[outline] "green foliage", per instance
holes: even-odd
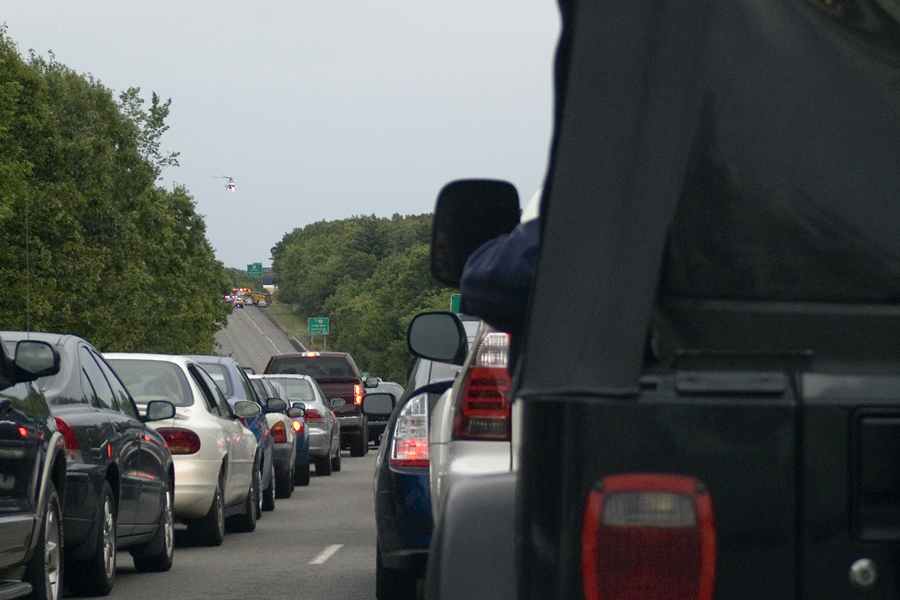
[[[168,191],[154,185],[161,168],[176,164],[176,154],[160,155],[158,144],[170,102],[161,105],[155,93],[149,113],[142,113],[136,88],[123,95],[123,105],[116,104],[111,91],[89,76],[83,76],[58,63],[33,55],[26,61],[0,29],[0,286],[5,291],[0,301],[0,328],[56,331],[81,335],[103,349],[125,351],[178,352],[211,352],[215,333],[225,322],[228,310],[219,297],[229,283],[205,236],[205,224],[195,210],[195,203],[183,187]]]
[[[292,305],[300,315],[328,317],[331,322],[327,348],[350,352],[361,369],[388,380],[404,381],[409,357],[405,343],[406,330],[412,317],[422,310],[448,310],[451,290],[442,287],[430,276],[429,263],[431,215],[379,218],[373,215],[328,222],[317,222],[289,233],[273,248],[273,269],[279,282],[277,301]]]

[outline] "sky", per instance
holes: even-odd
[[[179,153],[179,166],[165,169],[160,186],[185,185],[207,223],[207,235],[219,260],[229,267],[244,269],[251,263],[271,264],[271,249],[288,232],[314,222],[363,215],[387,216],[432,213],[438,192],[448,181],[470,177],[504,179],[516,184],[523,205],[542,184],[546,171],[552,124],[552,63],[560,27],[556,0],[268,0],[264,2],[229,0],[157,0],[151,3],[116,0],[3,0],[0,19],[24,56],[31,50],[46,57],[51,50],[57,60],[79,73],[89,73],[116,94],[137,86],[148,103],[152,92],[172,101],[162,151]],[[221,176],[233,177],[237,190],[229,193]]]

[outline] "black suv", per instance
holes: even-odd
[[[14,359],[10,359],[0,342],[0,598],[16,598],[26,596],[55,599],[61,597],[62,569],[62,498],[65,492],[66,457],[64,439],[57,429],[46,399],[32,382],[40,376],[53,375],[59,371],[60,360],[57,352],[48,343],[26,340],[16,345]]]

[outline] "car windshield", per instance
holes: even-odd
[[[220,364],[202,364],[203,367],[215,382],[226,397],[232,397],[232,389],[230,377],[228,375],[226,367]]]
[[[342,357],[309,357],[305,356],[280,359],[274,362],[271,369],[271,373],[282,374],[296,374],[307,375],[317,379],[342,378],[351,378],[355,377],[348,362]]]
[[[193,399],[187,379],[179,366],[175,364],[163,361],[119,359],[109,359],[108,361],[133,397],[135,402],[142,405],[154,400],[165,400],[171,402],[176,406],[189,406],[193,404]]]
[[[277,382],[282,384],[286,391],[288,402],[310,402],[314,401],[315,397],[311,384],[307,381],[302,379],[285,378],[283,379],[276,379]]]

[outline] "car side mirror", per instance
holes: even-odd
[[[365,387],[368,388],[372,388],[377,387],[379,382],[377,377],[372,376],[365,378]]]
[[[439,192],[433,223],[431,251],[431,268],[433,276],[441,283],[450,287],[458,287],[465,262],[472,253],[487,241],[510,231],[518,224],[520,217],[519,198],[515,187],[508,182],[493,180],[458,180],[448,184]]]
[[[293,407],[288,408],[286,412],[287,416],[293,419],[301,418],[305,417],[305,410],[301,408]]]
[[[241,418],[251,418],[260,415],[262,411],[260,405],[255,402],[242,400],[235,403],[233,407],[233,412],[236,417]]]
[[[146,416],[145,421],[149,422],[163,420],[171,418],[175,416],[175,405],[167,401],[154,400],[149,402],[146,407]]]
[[[23,340],[16,344],[14,363],[18,381],[32,381],[40,377],[53,375],[58,373],[60,369],[60,357],[58,351],[47,342],[31,340]]]
[[[266,413],[271,413],[284,412],[288,407],[287,403],[283,399],[273,397],[266,400]]]
[[[411,322],[408,331],[407,339],[409,352],[418,357],[459,365],[463,364],[467,351],[467,338],[463,324],[457,316],[450,312],[424,312],[416,315]]]
[[[306,407],[305,403],[301,402],[293,402],[291,405],[292,408],[298,408],[305,411]]]
[[[393,395],[385,393],[368,394],[363,398],[362,407],[364,414],[374,416],[389,416],[393,411],[396,401]]]

